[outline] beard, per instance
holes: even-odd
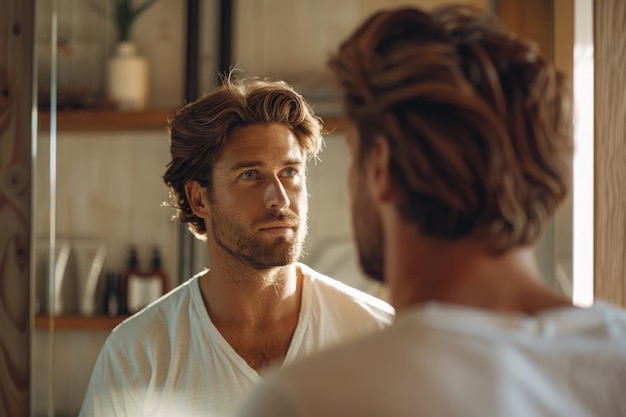
[[[369,191],[365,185],[364,181],[360,178],[356,194],[352,199],[352,216],[353,226],[358,252],[360,265],[364,273],[377,282],[384,283],[384,277],[383,236],[381,219],[372,202]]]
[[[246,265],[259,270],[268,269],[273,267],[284,266],[295,262],[300,258],[307,231],[306,212],[303,219],[290,212],[270,212],[261,218],[254,219],[251,230],[258,229],[254,226],[276,221],[284,221],[298,225],[291,237],[277,236],[271,242],[266,235],[262,238],[243,226],[234,214],[221,211],[214,203],[211,208],[211,216],[212,234],[217,244],[228,253]]]

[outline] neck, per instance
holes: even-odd
[[[260,329],[274,326],[277,323],[298,314],[300,305],[301,273],[295,264],[259,270],[240,263],[220,254],[211,253],[211,269],[200,278],[200,287],[205,305],[213,322],[219,327],[246,328]]]
[[[414,227],[401,221],[396,221],[397,227],[389,228],[386,238],[385,262],[386,266],[385,275],[390,287],[391,302],[398,311],[429,301],[458,304],[488,310],[534,314],[547,309],[572,305],[569,301],[551,291],[543,282],[531,247],[517,248],[498,255],[492,254],[479,242],[468,239],[449,240],[426,238],[417,235]]]
[[[247,362],[249,366],[258,371],[274,364],[282,362],[287,353],[298,322],[301,301],[302,281],[300,269],[294,264],[260,270],[241,264],[227,255],[210,252],[212,262],[210,270],[200,278],[199,282],[204,303],[212,322],[224,338],[241,358]]]

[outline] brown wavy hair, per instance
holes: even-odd
[[[340,47],[338,54],[331,58],[330,65],[344,90],[347,114],[356,124],[360,138],[359,162],[362,166],[376,136],[384,137],[391,149],[390,172],[401,197],[398,208],[404,218],[416,224],[420,234],[431,237],[450,239],[474,236],[484,241],[489,250],[500,252],[516,246],[534,243],[539,238],[546,223],[569,192],[571,175],[572,143],[571,95],[565,77],[538,54],[536,44],[521,39],[505,29],[497,18],[479,9],[467,6],[446,6],[427,13],[410,7],[377,12],[362,24]]]
[[[212,193],[212,168],[232,134],[237,129],[252,125],[278,123],[287,127],[292,131],[308,160],[317,156],[323,144],[322,133],[322,120],[315,115],[311,107],[291,86],[280,80],[260,79],[239,79],[232,72],[222,78],[219,86],[205,96],[179,109],[168,125],[171,158],[163,178],[164,182],[170,189],[172,204],[177,210],[176,218],[182,223],[188,223],[190,231],[200,239],[206,237],[206,228],[203,220],[192,212],[184,188],[188,181],[197,181],[208,189],[210,197]]]

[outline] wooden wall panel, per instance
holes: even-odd
[[[33,1],[1,1],[0,18],[0,129],[0,417],[29,416],[30,352],[31,318],[29,305],[30,295],[29,273],[30,269],[31,167],[31,137],[30,116],[32,100],[32,57],[33,43],[32,31],[33,25]]]
[[[595,226],[594,285],[595,297],[626,306],[626,206],[626,34],[624,24],[626,20],[626,2],[622,0],[596,0],[594,4],[595,92]]]

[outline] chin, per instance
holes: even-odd
[[[261,254],[262,253],[257,254],[251,262],[255,268],[262,269],[269,269],[269,268],[286,266],[295,263],[300,259],[302,252],[302,244],[295,245],[284,241],[277,245],[273,245]]]

